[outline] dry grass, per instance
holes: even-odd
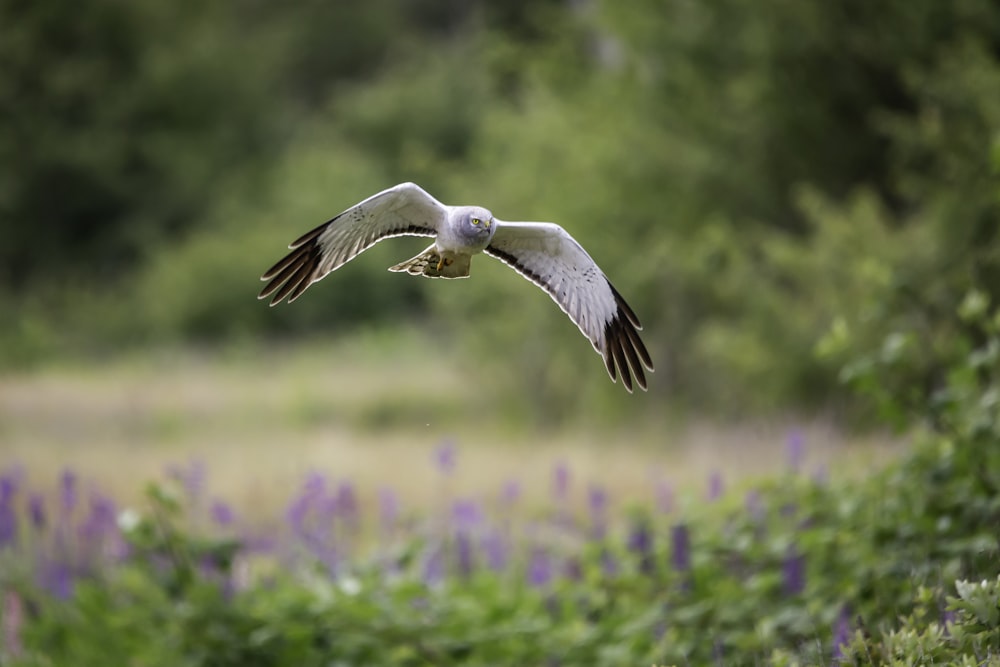
[[[495,497],[507,480],[520,480],[525,497],[538,502],[548,496],[553,465],[564,460],[570,467],[578,494],[589,483],[600,483],[617,502],[648,501],[664,479],[692,503],[703,496],[707,477],[716,470],[731,484],[785,469],[787,433],[797,427],[807,442],[806,469],[828,468],[832,474],[852,474],[880,465],[902,447],[887,439],[849,440],[827,424],[772,423],[719,427],[708,423],[679,427],[663,423],[550,433],[532,433],[503,424],[460,418],[473,399],[463,394],[454,369],[438,359],[427,360],[406,347],[357,342],[330,347],[313,345],[277,350],[244,349],[219,356],[187,351],[45,369],[30,374],[0,378],[0,451],[4,464],[23,464],[34,484],[54,484],[61,470],[68,467],[120,498],[135,498],[147,481],[162,477],[167,466],[200,460],[209,471],[209,490],[249,512],[272,513],[298,489],[304,476],[312,469],[356,482],[363,495],[374,494],[382,485],[394,488],[409,506],[434,504],[444,492]],[[458,468],[448,481],[433,463],[433,452],[447,440],[457,444]],[[430,399],[422,389],[427,386],[438,388]]]

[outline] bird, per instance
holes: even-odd
[[[647,389],[646,371],[654,371],[652,359],[638,333],[642,328],[638,317],[583,247],[558,224],[547,222],[509,222],[496,219],[489,210],[480,206],[446,206],[415,183],[404,182],[372,195],[296,239],[288,247],[290,252],[262,275],[261,280],[267,282],[257,298],[271,298],[270,305],[295,301],[309,287],[383,239],[400,236],[433,237],[435,242],[414,257],[390,267],[390,271],[431,278],[459,279],[469,277],[472,256],[481,253],[496,258],[544,290],[570,318],[600,354],[613,383],[620,377],[628,393],[633,393],[633,381],[643,390]]]

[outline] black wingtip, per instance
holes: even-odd
[[[258,299],[264,299],[274,294],[269,306],[275,306],[287,297],[289,304],[300,296],[314,281],[321,259],[321,252],[317,239],[318,233],[304,244],[294,249],[262,275],[262,279],[271,281],[259,292]]]
[[[617,317],[620,318],[624,317],[632,326],[636,330],[642,330],[642,326],[639,319],[632,309],[612,284],[608,280],[608,286],[611,290],[618,308]]]
[[[629,393],[633,393],[633,383],[645,392],[648,388],[646,371],[653,372],[653,363],[650,355],[638,333],[635,315],[624,302],[619,293],[612,288],[618,307],[615,317],[606,323],[604,331],[604,348],[601,352],[610,376],[614,382],[617,376],[621,377],[623,385]]]

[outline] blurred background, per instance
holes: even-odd
[[[712,472],[761,473],[778,464],[788,441],[808,440],[817,463],[848,460],[862,470],[897,445],[871,428],[883,422],[845,384],[872,358],[904,369],[900,383],[915,396],[931,394],[941,381],[941,355],[963,331],[954,309],[972,285],[987,299],[1000,299],[1000,6],[976,0],[801,3],[792,1],[426,0],[272,3],[244,0],[223,3],[99,0],[78,4],[1,0],[0,10],[0,455],[43,474],[71,465],[125,492],[172,461],[203,461],[230,495],[259,499],[316,466],[371,483],[403,482],[418,496],[435,470],[434,454],[457,446],[470,487],[509,475],[546,477],[550,461],[568,460],[626,494],[661,475],[702,483]],[[502,219],[558,221],[587,248],[639,314],[657,368],[648,393],[631,395],[609,382],[599,357],[546,295],[498,263],[479,258],[469,281],[421,281],[385,271],[424,246],[423,238],[387,241],[331,276],[291,306],[271,309],[256,299],[260,274],[282,255],[288,242],[359,200],[403,180],[415,181],[445,203],[482,203]]]

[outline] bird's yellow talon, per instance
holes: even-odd
[[[445,260],[442,256],[439,261],[437,265],[437,271],[439,271],[440,272],[445,265]]]

